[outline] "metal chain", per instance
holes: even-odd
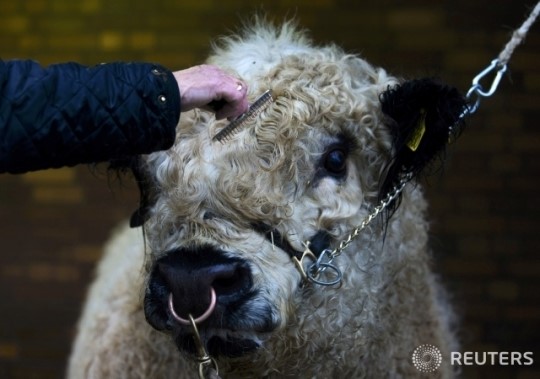
[[[375,218],[397,199],[404,189],[406,184],[413,178],[413,172],[407,172],[379,204],[366,217],[359,226],[353,229],[351,233],[332,250],[328,249],[323,250],[317,260],[310,265],[305,275],[311,282],[325,286],[331,286],[340,283],[342,278],[342,272],[333,262],[360,234]],[[471,86],[466,95],[466,97],[469,102],[460,115],[457,124],[461,119],[474,113],[478,110],[480,104],[481,98],[493,96],[507,68],[507,64],[501,64],[499,60],[495,58],[490,65],[473,78]],[[487,75],[495,75],[488,90],[485,90],[481,82]],[[319,275],[329,269],[334,273],[330,280],[322,280]],[[449,136],[451,136],[455,125],[449,126]],[[473,96],[477,98],[471,102]],[[309,251],[309,244],[305,243]]]
[[[354,228],[352,232],[342,241],[339,244],[334,250],[326,249],[322,252],[317,260],[310,265],[306,273],[307,277],[310,281],[323,286],[331,286],[341,282],[342,274],[338,267],[332,264],[333,260],[339,256],[360,234],[375,218],[397,199],[404,189],[406,184],[411,180],[413,176],[412,172],[407,172],[393,188],[366,217],[358,227]],[[320,274],[326,271],[329,268],[334,274],[333,278],[325,281],[318,278]],[[308,250],[309,248],[309,243],[305,243]]]
[[[375,218],[397,199],[404,189],[405,185],[412,179],[413,173],[407,172],[387,195],[373,210],[362,222],[361,224],[352,231],[346,239],[340,242],[337,248],[331,251],[330,255],[332,259],[338,256],[351,244],[354,239],[358,237],[362,230],[364,230]]]

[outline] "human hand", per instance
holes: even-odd
[[[233,119],[237,117],[248,110],[249,105],[246,97],[247,91],[247,86],[240,80],[226,73],[217,67],[212,65],[199,65],[183,70],[173,72],[180,91],[182,112],[197,108],[208,110],[215,112],[216,119],[221,119],[226,118]]]

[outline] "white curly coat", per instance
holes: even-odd
[[[155,330],[144,320],[143,300],[148,272],[160,253],[191,244],[209,243],[249,262],[260,295],[248,305],[271,304],[277,328],[269,334],[247,333],[262,344],[255,352],[236,359],[218,359],[221,377],[228,378],[408,378],[422,376],[410,361],[414,348],[427,343],[435,345],[446,355],[457,347],[451,326],[451,310],[430,268],[425,200],[419,185],[407,185],[401,204],[387,224],[377,219],[335,261],[345,276],[341,288],[300,287],[300,275],[288,255],[250,227],[253,221],[263,221],[281,233],[296,250],[303,250],[302,243],[320,230],[326,230],[339,242],[364,219],[376,202],[380,182],[391,153],[390,135],[380,110],[379,95],[398,80],[356,56],[347,54],[335,46],[318,47],[288,22],[277,29],[258,21],[241,35],[222,39],[208,62],[240,76],[248,85],[251,100],[270,88],[276,101],[224,144],[211,139],[226,123],[200,111],[182,115],[174,148],[145,157],[145,169],[151,174],[155,201],[145,226],[146,241],[141,230],[122,226],[108,245],[88,295],[68,368],[69,378],[196,378],[196,368],[192,359],[180,352],[169,335]],[[321,164],[326,152],[342,139],[350,146],[345,178],[339,179],[325,174]],[[453,369],[445,360],[433,377],[454,377]],[[203,217],[209,210],[214,217]]]

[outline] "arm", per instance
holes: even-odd
[[[172,73],[160,66],[143,63],[116,63],[87,67],[73,63],[61,64],[43,68],[33,61],[0,61],[0,172],[18,173],[45,168],[101,161],[133,154],[140,154],[170,147],[174,141],[175,129],[180,113],[180,100],[178,86]]]
[[[117,63],[88,67],[73,63],[54,65],[44,69],[34,61],[14,61],[4,62],[0,60],[0,172],[20,173],[33,170],[109,160],[166,149],[173,144],[180,111],[201,108],[214,111],[218,119],[228,117],[232,119],[247,110],[247,86],[236,78],[211,65],[200,65],[173,73],[157,65],[142,63]]]

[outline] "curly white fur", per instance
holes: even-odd
[[[380,110],[379,95],[398,80],[356,56],[347,54],[336,46],[317,47],[288,22],[278,29],[258,21],[242,35],[224,38],[208,61],[240,76],[249,86],[251,99],[270,88],[276,101],[224,144],[212,142],[213,135],[225,125],[206,113],[195,111],[182,116],[176,143],[171,150],[146,156],[144,165],[152,180],[151,196],[155,201],[145,227],[147,247],[143,243],[141,231],[123,227],[109,244],[88,297],[67,372],[69,378],[192,378],[197,374],[193,361],[180,353],[168,335],[153,330],[144,319],[142,303],[149,268],[165,251],[206,242],[250,263],[254,284],[262,294],[251,302],[252,308],[264,303],[272,304],[272,318],[280,326],[270,334],[252,336],[263,342],[256,352],[237,359],[219,359],[220,374],[225,378],[287,377],[294,378],[410,378],[420,375],[409,359],[415,347],[428,342],[439,347],[444,355],[457,347],[450,326],[451,312],[431,270],[427,242],[426,202],[419,187],[407,186],[400,206],[387,225],[373,222],[335,262],[345,274],[342,288],[299,287],[300,276],[289,256],[251,228],[253,222],[263,221],[281,233],[296,250],[303,250],[303,242],[322,229],[340,241],[364,219],[376,201],[381,178],[391,153],[391,139]],[[319,174],[321,159],[330,146],[345,139],[350,146],[345,180]],[[453,377],[452,368],[445,361],[437,373],[442,377]]]

